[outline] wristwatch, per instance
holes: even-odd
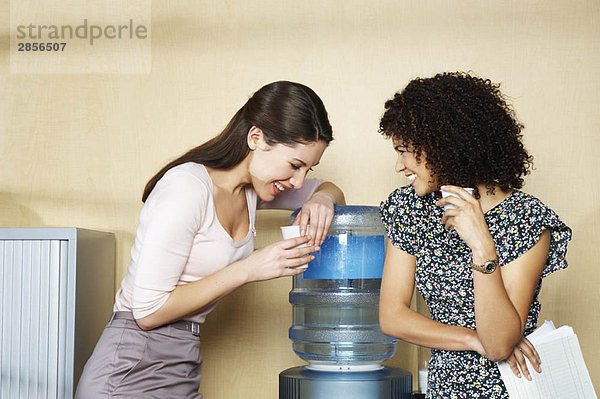
[[[482,265],[477,265],[473,263],[472,258],[470,263],[472,269],[480,272],[485,274],[489,274],[493,273],[496,269],[498,267],[499,263],[497,259],[491,260],[486,262]]]

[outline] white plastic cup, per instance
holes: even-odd
[[[300,237],[300,226],[298,225],[295,225],[291,226],[282,226],[280,227],[282,234],[284,240],[291,239],[291,238]],[[296,267],[296,268],[300,269],[304,269],[308,268],[308,264],[304,264]],[[305,247],[308,245],[305,243],[297,246],[294,248],[300,248]]]
[[[462,198],[457,194],[453,193],[442,190],[441,191],[442,197],[445,198],[449,196],[453,196],[458,198]],[[444,210],[452,209],[456,209],[455,205],[447,204],[443,206]],[[474,188],[462,188],[465,190],[471,195],[473,195]]]

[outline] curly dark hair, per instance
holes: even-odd
[[[496,185],[503,190],[518,189],[524,185],[523,177],[529,173],[532,166],[533,157],[528,154],[522,143],[522,124],[516,120],[514,113],[499,90],[499,84],[461,72],[439,73],[431,78],[418,78],[411,81],[406,88],[385,103],[385,111],[380,122],[379,132],[388,138],[392,138],[411,147],[418,161],[424,155],[428,167],[437,177],[440,185],[451,184],[466,187],[475,187],[479,184],[484,184],[492,194]]]

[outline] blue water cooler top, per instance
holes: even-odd
[[[378,208],[373,206],[336,206],[334,218],[327,237],[321,246],[321,250],[314,253],[315,259],[309,263],[307,271],[302,275],[304,279],[377,279],[382,277],[385,252],[384,228],[381,221]],[[296,210],[291,217],[292,222],[300,210]]]

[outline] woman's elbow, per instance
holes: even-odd
[[[387,321],[383,321],[380,317],[379,325],[380,323],[380,328],[382,333],[388,336],[393,336],[392,328],[391,327]]]
[[[135,318],[135,320],[139,328],[145,331],[151,330],[160,326],[161,324],[153,317],[153,313],[149,315],[144,317],[139,318]]]
[[[521,331],[516,326],[513,331],[504,335],[489,336],[485,338],[479,336],[485,350],[487,356],[491,361],[498,362],[505,360],[512,354],[515,347],[523,336]]]
[[[496,362],[500,362],[503,361],[509,357],[511,352],[509,351],[498,351],[490,353],[487,356],[490,361]]]
[[[151,330],[152,329],[156,327],[148,321],[147,318],[142,318],[140,319],[136,319],[136,322],[139,328],[145,331]]]
[[[486,357],[490,360],[494,362],[499,362],[504,360],[508,358],[512,354],[514,346],[504,345],[493,345],[489,347],[484,347],[486,353]]]
[[[391,313],[380,308],[379,313],[379,321],[380,329],[385,335],[397,338],[401,338],[398,333],[394,315],[390,314]]]

